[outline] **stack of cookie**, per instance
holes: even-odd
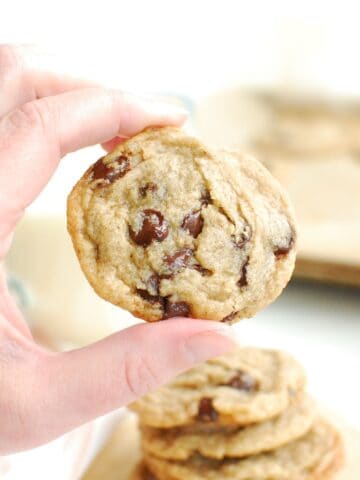
[[[132,480],[198,480],[202,479],[269,480],[298,480],[330,479],[340,467],[343,455],[342,441],[335,429],[317,414],[315,404],[305,392],[306,377],[302,368],[290,355],[277,351],[253,348],[240,348],[228,355],[211,360],[183,374],[170,384],[136,402],[132,407],[139,415],[142,436],[143,460],[132,475]]]

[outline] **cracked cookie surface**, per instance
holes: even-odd
[[[254,479],[259,480],[330,480],[343,463],[343,447],[341,439],[336,430],[322,420],[318,420],[306,435],[288,444],[273,451],[252,456],[241,459],[212,460],[201,456],[196,456],[186,462],[168,461],[151,456],[145,456],[144,461],[148,469],[156,480],[202,480],[206,479],[211,480],[227,479],[240,480]]]
[[[136,316],[151,322],[176,316],[188,316],[232,323],[244,317],[249,317],[276,298],[289,280],[294,265],[296,234],[292,211],[280,186],[256,159],[233,152],[210,152],[196,139],[175,128],[167,127],[147,130],[118,146],[113,152],[98,160],[84,175],[74,188],[68,199],[68,228],[83,271],[96,292],[105,299],[128,310]]]
[[[132,404],[131,408],[139,414],[141,424],[158,428],[169,428],[187,425],[194,432],[217,430],[220,425],[245,425],[274,417],[286,409],[298,393],[302,392],[306,383],[305,372],[295,359],[283,352],[249,347],[242,347],[236,349],[229,354],[210,360],[180,375],[172,382],[149,394]]]

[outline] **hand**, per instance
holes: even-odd
[[[33,447],[50,440],[81,424],[126,404],[154,389],[177,374],[199,362],[223,353],[233,346],[229,333],[230,328],[216,322],[175,319],[154,324],[141,324],[115,334],[86,348],[64,353],[51,352],[35,344],[28,328],[7,289],[5,274],[0,270],[0,455]],[[181,124],[187,115],[176,107],[92,85],[88,82],[74,79],[32,67],[33,50],[27,47],[0,46],[0,260],[4,258],[9,248],[15,226],[27,207],[45,186],[61,159],[68,153],[89,145],[100,143],[109,148],[120,141],[119,136],[128,137],[151,125]]]

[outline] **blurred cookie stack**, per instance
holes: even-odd
[[[211,360],[181,375],[173,382],[133,404],[132,409],[138,413],[142,437],[143,459],[131,478],[135,480],[198,480],[202,479],[269,480],[300,480],[331,479],[341,465],[343,457],[343,448],[341,438],[335,429],[318,415],[316,407],[305,391],[306,379],[302,367],[289,355],[279,351],[251,348],[239,348],[229,355]]]

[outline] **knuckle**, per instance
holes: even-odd
[[[37,131],[39,130],[44,131],[48,130],[48,126],[52,120],[51,116],[51,112],[46,98],[26,103],[18,108],[13,112],[9,114],[8,121],[15,130],[30,130]]]
[[[155,389],[160,383],[156,370],[151,364],[151,361],[146,356],[140,355],[137,359],[132,355],[130,355],[124,359],[124,376],[126,387],[133,398],[138,398]]]
[[[115,118],[119,118],[117,128],[122,134],[125,129],[132,125],[135,108],[133,97],[130,93],[124,91],[120,91],[114,92],[109,91],[108,93],[110,105]]]

